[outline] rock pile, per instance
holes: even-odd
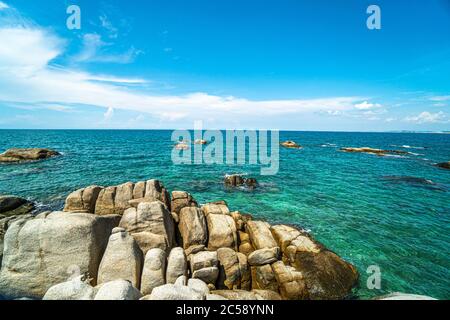
[[[241,300],[272,299],[341,299],[346,297],[358,280],[358,273],[355,268],[301,230],[287,225],[271,225],[235,211],[231,213],[225,201],[212,202],[200,206],[188,192],[172,191],[172,198],[159,180],[150,180],[145,182],[131,183],[106,188],[93,186],[75,191],[67,197],[64,212],[46,213],[31,219],[13,222],[6,232],[3,264],[0,273],[0,295],[9,298],[25,297],[51,299],[80,299],[157,300],[161,299],[186,300],[198,300],[237,299]]]

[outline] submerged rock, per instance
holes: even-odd
[[[60,153],[49,149],[39,148],[12,148],[0,154],[0,162],[17,162],[37,160],[50,158],[51,157],[60,155]]]
[[[444,169],[450,169],[450,161],[447,162],[437,163],[436,166]]]
[[[295,142],[290,140],[280,143],[280,145],[286,148],[297,149],[299,149],[303,147],[301,146]]]
[[[388,154],[395,154],[400,155],[409,154],[409,152],[398,150],[390,150],[378,149],[367,147],[354,148],[352,147],[345,147],[340,149],[340,150],[344,152],[355,153],[363,153],[372,154],[380,156],[384,156]]]

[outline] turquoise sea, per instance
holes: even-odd
[[[153,178],[161,179],[170,190],[185,190],[191,192],[200,203],[224,198],[232,209],[250,213],[259,218],[274,222],[296,224],[310,231],[316,238],[338,254],[357,266],[361,275],[360,286],[355,291],[356,297],[367,298],[395,291],[428,295],[442,299],[450,299],[450,171],[434,167],[435,162],[450,161],[450,134],[295,132],[280,132],[280,140],[294,140],[304,146],[302,150],[280,149],[280,169],[276,176],[260,176],[260,166],[214,165],[173,165],[171,161],[172,142],[170,131],[8,130],[0,130],[0,152],[12,147],[48,147],[62,152],[63,156],[44,161],[22,164],[0,165],[0,194],[15,194],[39,202],[43,208],[61,209],[66,195],[75,189],[93,184],[111,185]],[[260,187],[253,191],[242,189],[228,190],[222,184],[224,174],[245,173],[258,179]],[[405,156],[379,157],[374,155],[339,152],[339,147],[363,147],[405,150],[412,153]],[[378,264],[382,273],[381,290],[369,290],[366,285],[367,267]]]

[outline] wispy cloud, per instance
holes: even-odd
[[[444,96],[434,96],[429,99],[432,101],[449,101],[450,99],[450,95],[446,95]]]
[[[359,110],[368,110],[377,108],[381,108],[381,104],[375,103],[369,103],[368,101],[364,101],[361,103],[355,104],[355,108]]]
[[[432,113],[427,111],[425,111],[415,116],[406,117],[404,120],[408,122],[411,122],[419,124],[428,123],[445,123],[449,122],[449,120],[447,116],[444,112],[441,111],[436,113]]]
[[[0,2],[0,10],[8,9],[9,7],[10,6],[5,3],[1,1]]]

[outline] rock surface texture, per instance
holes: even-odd
[[[0,154],[0,162],[10,163],[17,162],[29,161],[45,159],[56,156],[61,154],[59,152],[48,149],[40,148],[12,148]]]

